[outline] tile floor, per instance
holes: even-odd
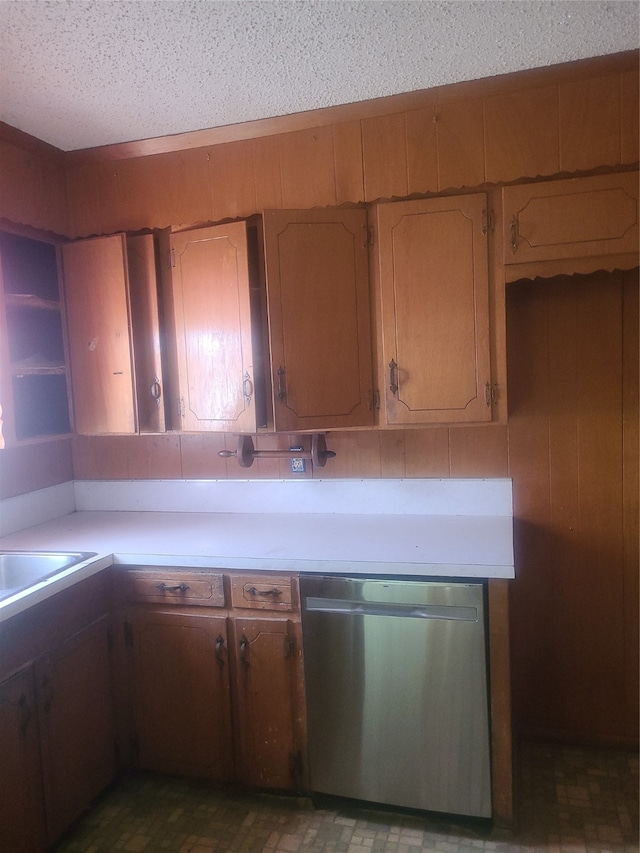
[[[144,774],[120,780],[56,847],[56,853],[115,853],[119,851],[190,853],[381,853],[476,853],[480,851],[544,853],[636,853],[638,849],[638,756],[629,752],[596,750],[555,745],[524,743],[518,753],[518,829],[511,834],[468,823],[451,824],[439,819],[369,810],[324,808],[315,810],[308,799],[255,794],[230,795],[195,782]]]

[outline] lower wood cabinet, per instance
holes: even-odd
[[[55,841],[115,776],[116,762],[110,656],[110,616],[106,614],[62,641],[0,682],[0,750],[2,765],[0,776],[0,851],[40,851]],[[24,646],[26,655],[33,640],[26,638]]]
[[[306,763],[303,759],[304,723],[301,673],[302,669],[300,624],[290,619],[256,619],[232,618],[231,632],[235,661],[234,671],[236,696],[237,762],[240,779],[248,785],[278,789],[301,789],[305,787]]]
[[[296,578],[289,576],[215,574],[209,571],[124,570],[126,600],[122,634],[127,648],[125,656],[131,716],[132,761],[139,767],[224,782],[236,781],[250,786],[283,790],[302,790],[306,785],[305,727],[301,632]]]
[[[233,759],[230,692],[229,659],[225,617],[199,607],[198,612],[172,611],[143,608],[129,614],[130,673],[134,726],[134,759],[143,768],[206,778],[219,783],[233,777]]]
[[[0,849],[20,853],[44,849],[46,835],[42,789],[40,785],[33,783],[41,776],[37,716],[32,664],[0,683],[0,754],[2,758],[2,771],[0,775]]]
[[[110,615],[105,615],[76,634],[35,663],[35,676],[45,804],[49,842],[55,840],[108,784],[115,777],[116,763],[110,658]]]

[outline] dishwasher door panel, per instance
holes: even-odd
[[[412,808],[485,817],[491,815],[489,740],[482,585],[307,577],[301,578],[309,740],[309,764],[312,791]]]

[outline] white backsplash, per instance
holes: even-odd
[[[76,508],[75,500],[74,481],[64,483],[3,500],[0,504],[0,536],[4,536],[44,522],[56,519],[74,512]]]
[[[250,513],[289,514],[327,513],[331,514],[512,516],[512,481],[507,479],[306,479],[300,480],[179,480],[75,481],[75,502],[78,510],[93,510]]]

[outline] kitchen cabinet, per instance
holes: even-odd
[[[171,310],[174,326],[174,380],[177,386],[178,427],[186,431],[221,431],[254,432],[266,423],[264,412],[258,410],[262,400],[255,375],[261,352],[258,334],[259,315],[252,311],[252,290],[258,287],[255,269],[255,231],[244,221],[170,234],[171,282]]]
[[[44,849],[46,834],[43,798],[41,788],[34,782],[40,778],[40,762],[39,741],[32,664],[0,682],[0,749],[2,757],[2,772],[0,776],[0,849],[17,853],[28,853]]]
[[[599,268],[603,259],[614,258],[603,262],[606,268],[631,268],[637,264],[638,235],[638,171],[504,187],[502,191],[504,214],[504,261],[508,281],[542,274],[551,275],[576,272],[592,272]],[[572,265],[568,260],[593,258],[592,264]],[[542,263],[546,265],[531,269],[529,265]]]
[[[269,575],[232,575],[230,579],[232,612],[231,628],[236,698],[236,725],[238,733],[238,775],[244,783],[257,787],[296,790],[306,787],[306,738],[303,684],[302,645],[297,581],[290,577]],[[254,618],[250,611],[258,611],[259,618]]]
[[[116,775],[116,742],[113,718],[110,613],[110,588],[106,578],[93,577],[40,603],[0,624],[0,743],[3,771],[0,775],[0,850],[41,851],[56,840]]]
[[[141,609],[129,615],[131,636],[131,677],[137,760],[142,768],[205,778],[218,782],[225,782],[232,778],[232,753],[228,648],[225,618],[206,610],[194,612]]]
[[[307,431],[373,424],[371,348],[366,212],[361,209],[265,211],[260,221],[230,223],[170,234],[170,242],[174,364],[179,420],[182,430],[248,432],[269,429],[280,431]]]
[[[381,425],[487,422],[492,420],[496,390],[491,360],[490,290],[488,240],[491,218],[486,194],[465,195],[375,205],[375,234],[377,309],[379,316],[378,365],[381,403]]]
[[[115,777],[116,767],[115,736],[113,714],[110,643],[110,616],[105,615],[77,633],[35,663],[35,673],[42,762],[42,773],[49,842],[54,841],[81,813],[86,807]]]
[[[4,412],[4,435],[10,441],[69,433],[70,425],[64,337],[55,244],[8,232],[0,232],[0,274],[2,281],[2,309],[0,319],[2,350],[0,354],[2,404]]]
[[[290,576],[227,574],[195,570],[127,569],[123,573],[125,601],[124,629],[128,648],[128,682],[133,711],[135,762],[141,767],[222,782],[235,780],[256,787],[293,790],[302,788],[305,779],[302,656],[296,581]],[[260,611],[255,619],[251,611]]]
[[[165,427],[159,330],[158,305],[154,242],[152,234],[128,239],[123,233],[64,244],[60,249],[69,337],[69,351],[75,430],[81,434],[129,433],[163,431]]]
[[[274,419],[276,431],[333,429],[373,425],[371,326],[368,268],[368,236],[366,210],[342,209],[265,211],[263,215],[264,243]]]
[[[284,618],[268,619],[233,617],[231,621],[235,664],[234,668],[237,703],[236,709],[239,750],[239,778],[246,784],[257,787],[292,790],[300,790],[303,786],[304,763],[301,735],[302,723],[299,692],[302,647],[299,623]]]

